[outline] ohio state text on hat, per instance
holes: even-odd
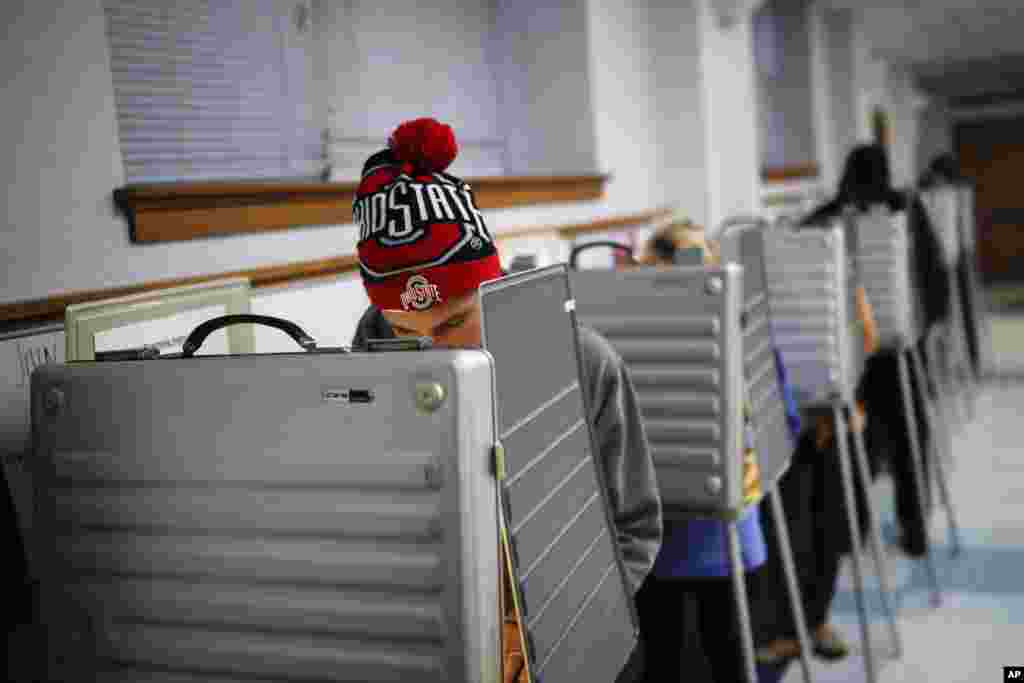
[[[357,248],[361,275],[371,302],[380,309],[424,310],[476,289],[481,282],[501,276],[501,269],[494,241],[474,200],[470,186],[459,178],[443,172],[454,158],[457,148],[450,128],[430,119],[419,119],[399,126],[389,141],[390,147],[371,156],[365,164],[353,208],[354,219],[361,231]]]

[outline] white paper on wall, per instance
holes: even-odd
[[[147,346],[155,346],[164,354],[181,352],[184,342],[189,334],[200,324],[210,319],[224,315],[228,312],[224,305],[189,310],[169,317],[122,326],[99,332],[94,335],[95,351],[99,352]],[[227,328],[222,328],[209,335],[196,355],[224,355],[229,353]]]

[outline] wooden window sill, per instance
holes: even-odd
[[[132,241],[139,243],[173,242],[208,237],[282,230],[301,226],[338,225],[352,223],[352,204],[357,186],[356,182],[251,181],[239,182],[220,181],[193,183],[171,183],[131,185],[115,190],[113,199],[130,223]],[[478,208],[495,209],[600,199],[603,195],[608,175],[581,175],[577,176],[556,176],[488,177],[467,179],[473,188]]]
[[[801,180],[807,180],[819,177],[819,168],[817,163],[806,163],[786,166],[774,167],[767,167],[762,169],[761,174],[762,181],[766,183],[783,183]]]

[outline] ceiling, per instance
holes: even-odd
[[[827,7],[860,10],[877,55],[889,61],[907,66],[917,78],[919,87],[927,93],[955,99],[961,98],[993,100],[1024,97],[1024,0],[907,0],[822,0]]]

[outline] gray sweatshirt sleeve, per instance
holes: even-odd
[[[662,509],[654,468],[633,385],[623,362],[607,341],[590,329],[581,327],[579,332],[581,357],[585,375],[584,381],[589,390],[589,408],[599,459],[602,463],[616,532],[632,592],[636,593],[651,569],[661,546],[663,530]]]

